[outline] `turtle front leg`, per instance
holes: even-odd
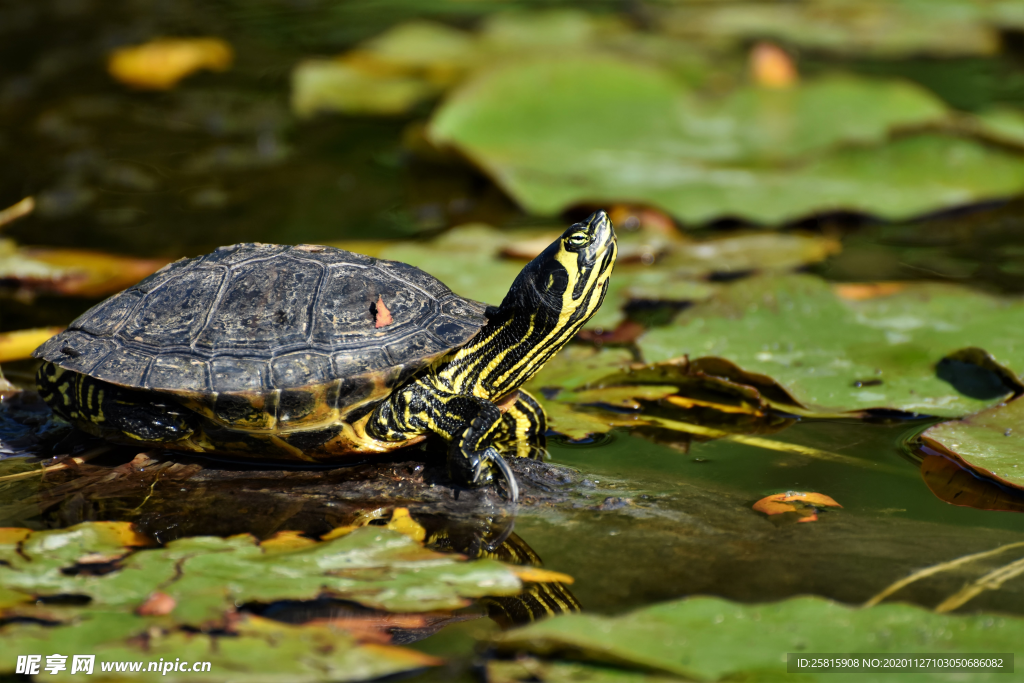
[[[532,396],[525,392],[520,392],[505,412],[492,402],[478,397],[424,391],[415,386],[396,393],[379,405],[371,415],[366,426],[367,433],[373,438],[385,441],[398,441],[428,432],[436,433],[450,443],[448,462],[449,475],[459,485],[480,486],[494,481],[495,470],[499,470],[509,482],[510,493],[516,490],[515,477],[501,455],[538,458],[544,456],[546,423],[543,410]]]
[[[448,461],[449,473],[453,480],[465,485],[477,486],[493,482],[495,468],[500,470],[508,482],[511,499],[516,500],[518,489],[514,475],[502,457],[502,453],[519,457],[542,458],[546,452],[545,445],[546,419],[543,410],[532,396],[521,391],[513,404],[504,413],[494,403],[481,399],[475,399],[477,414],[467,421],[467,425],[451,442]]]

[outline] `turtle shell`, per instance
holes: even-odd
[[[205,256],[176,261],[134,286],[96,305],[35,351],[34,356],[66,369],[123,387],[171,393],[206,405],[210,416],[239,428],[254,411],[277,415],[272,423],[299,422],[313,410],[312,402],[326,403],[336,417],[353,405],[375,401],[439,355],[468,341],[486,323],[484,304],[460,298],[437,279],[408,264],[374,258],[327,246],[306,245],[290,246],[248,243],[223,247]],[[233,416],[232,404],[243,410]]]

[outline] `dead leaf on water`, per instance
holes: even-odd
[[[136,283],[168,263],[169,259],[147,259],[122,256],[89,250],[36,247],[19,247],[10,240],[0,240],[0,282],[15,285],[20,291],[32,294],[50,293],[70,296],[99,297],[119,291]]]
[[[108,71],[112,77],[125,84],[139,89],[165,90],[173,88],[183,78],[201,69],[224,71],[229,68],[233,59],[233,51],[229,44],[218,38],[180,38],[176,39],[156,39],[141,45],[121,48],[112,53],[108,61]]]
[[[755,511],[763,513],[769,516],[783,514],[789,512],[795,512],[799,517],[798,522],[813,522],[818,520],[819,507],[843,507],[829,496],[819,493],[797,492],[790,491],[785,493],[774,494],[761,499],[752,506]]]

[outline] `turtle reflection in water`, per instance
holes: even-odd
[[[318,462],[359,454],[387,452],[436,434],[449,443],[448,472],[457,484],[475,486],[492,482],[496,468],[505,475],[513,501],[517,495],[515,478],[501,454],[538,458],[544,452],[545,414],[535,399],[520,389],[586,322],[602,304],[617,251],[613,227],[602,211],[572,226],[521,271],[499,308],[460,298],[439,281],[416,268],[324,246],[235,245],[198,258],[179,260],[133,287],[95,306],[33,353],[43,361],[37,379],[41,395],[57,414],[90,433],[116,442],[245,458]]]
[[[258,611],[261,616],[291,623],[303,623],[311,620],[365,618],[377,615],[389,633],[393,644],[407,644],[430,636],[444,627],[456,622],[488,617],[504,630],[561,614],[581,612],[582,607],[567,585],[557,581],[525,582],[522,592],[517,595],[478,598],[473,606],[453,612],[442,612],[424,620],[424,624],[409,628],[395,622],[394,615],[364,607],[348,601],[326,598],[309,601],[284,601],[272,604]],[[542,568],[544,562],[525,541],[512,531],[514,517],[459,519],[440,515],[414,514],[410,520],[415,525],[423,528],[425,546],[444,552],[457,552],[474,559],[489,558],[510,564]],[[386,525],[388,516],[397,516],[394,509],[390,515],[384,514],[368,523]],[[353,525],[359,525],[358,516]],[[379,508],[372,513],[381,514]]]

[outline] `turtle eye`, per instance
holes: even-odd
[[[583,246],[589,241],[589,237],[586,232],[576,232],[569,236],[568,240],[571,245],[576,246]]]

